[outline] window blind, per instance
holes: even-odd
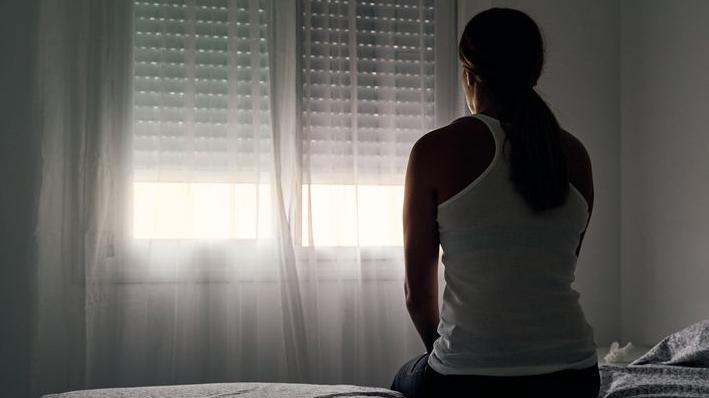
[[[434,0],[395,0],[373,1],[337,0],[305,0],[303,10],[303,128],[304,166],[309,168],[309,176],[316,182],[340,181],[347,180],[358,183],[401,183],[408,154],[414,142],[434,125]]]
[[[134,111],[133,162],[136,181],[183,181],[187,180],[227,182],[242,180],[256,171],[270,167],[269,88],[268,78],[269,70],[266,36],[267,18],[264,8],[266,0],[135,0],[134,79]]]

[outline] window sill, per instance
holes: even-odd
[[[181,240],[132,240],[123,257],[109,260],[105,274],[114,283],[230,283],[239,282],[280,283],[280,263],[274,241],[258,242],[246,240],[206,241],[197,243]],[[311,280],[324,281],[404,281],[403,247],[308,247],[298,246],[295,251],[296,265],[299,279],[304,282]]]

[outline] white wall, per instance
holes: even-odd
[[[587,233],[578,264],[576,288],[581,294],[581,302],[590,324],[594,327],[597,345],[605,345],[620,338],[619,281],[620,238],[619,135],[619,9],[618,2],[613,0],[588,1],[550,0],[499,0],[495,1],[461,0],[462,11],[458,26],[461,32],[470,16],[489,7],[509,7],[525,11],[535,20],[542,30],[547,46],[546,66],[539,84],[539,89],[554,111],[562,126],[577,136],[585,145],[590,154],[594,170],[595,194],[594,214]]]
[[[30,83],[32,75],[34,33],[37,9],[36,0],[2,2],[0,6],[0,53],[3,57],[0,63],[0,180],[2,184],[0,191],[0,388],[2,397],[20,397],[28,394],[32,311],[32,258],[33,248],[32,229],[38,189],[38,173],[39,157],[37,136],[31,128],[30,111]]]
[[[671,1],[667,0],[626,0],[621,3],[621,110],[622,228],[621,247],[622,269],[621,290],[623,339],[642,344],[653,344],[667,334],[689,324],[709,317],[709,181],[709,19],[709,1],[701,0]]]

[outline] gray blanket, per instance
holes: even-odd
[[[665,397],[688,398],[704,398],[709,397],[709,319],[690,326],[667,337],[645,354],[625,367],[606,365],[600,366],[601,376],[601,386],[600,397],[609,398],[656,398]]]

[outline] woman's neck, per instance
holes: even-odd
[[[481,107],[477,109],[475,113],[479,114],[483,114],[496,119],[500,121],[501,113],[498,108],[489,106],[487,107]]]
[[[474,113],[484,114],[493,118],[500,120],[501,114],[502,114],[501,107],[491,101],[483,95],[478,95],[475,99],[475,107],[476,109]]]

